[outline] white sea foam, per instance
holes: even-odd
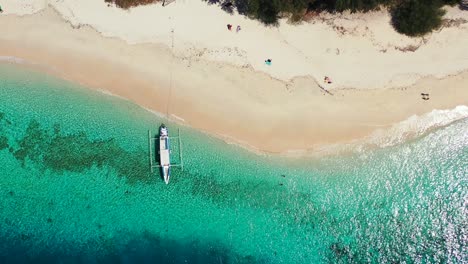
[[[117,95],[107,90],[99,89],[96,90],[101,93],[109,96],[116,97],[123,100],[127,101],[131,101],[130,100],[126,98],[119,95]]]
[[[27,61],[21,58],[16,57],[12,56],[0,56],[0,61],[13,63],[22,64],[26,63]]]
[[[390,126],[390,128],[380,128],[367,137],[347,143],[342,143],[323,146],[310,149],[293,149],[282,152],[282,155],[293,157],[308,156],[319,156],[349,152],[360,153],[372,148],[383,148],[397,145],[403,143],[408,140],[416,138],[434,129],[449,125],[454,122],[468,117],[468,106],[464,105],[460,105],[453,109],[441,110],[436,109],[428,113],[421,115],[414,115],[403,121]],[[269,154],[261,151],[245,142],[225,135],[214,134],[201,130],[203,132],[216,137],[224,141],[228,144],[233,144],[258,154]],[[183,118],[171,113],[171,121],[180,125],[189,126]],[[168,119],[166,115],[160,112],[148,108],[142,107],[144,109],[153,114],[159,118]],[[97,90],[101,93],[127,100],[106,90]]]
[[[184,122],[185,124],[185,119],[183,119],[183,118],[178,116],[174,114],[171,114],[171,118],[172,117],[176,119],[181,122]]]
[[[393,146],[401,143],[409,139],[420,136],[431,130],[448,125],[454,122],[468,117],[468,106],[460,105],[453,109],[443,110],[434,110],[420,116],[414,115],[405,120],[394,125],[388,129],[378,129],[368,137],[365,140],[367,144],[375,145],[381,147]]]
[[[99,89],[97,91],[105,95],[115,97],[126,101],[130,101],[129,99],[113,93],[107,90]],[[160,112],[141,106],[140,107],[154,115],[158,117],[158,118],[167,119],[169,118],[164,114]],[[180,125],[186,123],[185,119],[174,114],[171,114],[170,117],[173,118],[169,120]]]
[[[165,115],[162,113],[148,108],[142,107],[142,108],[151,113],[159,118],[162,118],[167,119]]]
[[[334,154],[346,152],[357,153],[361,153],[369,149],[376,148],[382,148],[394,146],[423,135],[435,129],[446,126],[452,123],[465,118],[468,118],[468,106],[460,105],[453,109],[441,110],[436,109],[428,113],[421,115],[414,115],[403,121],[395,124],[388,128],[378,129],[370,135],[362,139],[356,140],[349,143],[329,145],[318,149],[314,149],[313,153],[319,153],[322,155]]]
[[[388,128],[382,128],[377,130],[367,137],[347,143],[342,143],[323,146],[311,149],[292,149],[281,153],[281,155],[292,157],[315,156],[323,156],[344,153],[360,153],[373,148],[383,148],[397,145],[425,134],[434,129],[446,126],[461,119],[468,118],[468,106],[460,105],[453,109],[443,110],[434,110],[428,113],[421,115],[414,115],[403,121],[395,124]],[[201,130],[200,132],[216,137],[231,145],[235,145],[258,154],[272,154],[261,151],[245,142],[225,135],[214,134]],[[171,121],[178,123],[180,125],[188,125],[182,121],[186,121],[172,114],[173,119]],[[164,114],[145,108],[148,111],[161,118],[168,119]]]
[[[348,152],[360,153],[372,148],[383,148],[397,145],[403,143],[408,140],[421,136],[434,129],[449,125],[454,122],[468,117],[468,106],[464,105],[460,105],[452,109],[442,110],[436,109],[428,113],[421,115],[414,115],[403,121],[392,125],[388,128],[380,128],[376,130],[370,135],[362,139],[355,140],[348,143],[342,143],[323,146],[311,149],[293,149],[282,152],[282,155],[293,157],[308,155],[317,156],[343,153]],[[246,142],[241,141],[225,135],[214,135],[229,144],[234,144],[259,154],[267,154],[250,145]],[[172,121],[180,125],[188,125],[184,119],[174,114],[170,114]],[[167,119],[167,116],[162,113],[147,108],[143,108],[160,118]],[[101,93],[127,100],[106,90],[97,90]],[[213,136],[213,133],[206,133],[209,134]]]

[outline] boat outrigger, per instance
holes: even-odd
[[[163,123],[159,129],[159,137],[151,137],[151,131],[148,132],[149,141],[150,161],[150,169],[153,174],[153,168],[157,167],[161,169],[162,177],[167,185],[170,179],[171,173],[171,167],[175,167],[180,166],[183,170],[182,156],[180,134],[180,129],[178,137],[169,137],[169,132],[167,127]],[[172,139],[178,139],[179,153],[179,158],[180,162],[179,164],[171,163],[170,154],[171,154],[170,141]],[[153,165],[152,146],[152,140],[158,140],[159,150],[158,148],[159,156],[159,165]]]

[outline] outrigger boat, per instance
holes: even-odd
[[[169,137],[169,132],[167,127],[162,123],[159,129],[159,137],[151,137],[151,131],[148,131],[149,142],[150,164],[150,169],[153,174],[153,168],[157,167],[161,169],[162,177],[167,185],[170,181],[171,171],[171,167],[180,166],[183,170],[182,153],[180,135],[180,129],[177,137]],[[171,154],[170,141],[172,139],[178,139],[179,153],[179,158],[180,162],[179,164],[171,163],[171,159],[170,154]],[[158,142],[159,148],[158,152],[159,156],[159,165],[153,165],[153,161],[154,159],[152,153],[153,149],[152,148],[152,142],[153,140]]]
[[[170,165],[171,167],[170,160],[170,139],[168,136],[168,131],[167,127],[163,124],[160,126],[159,141],[159,147],[160,165],[163,178],[166,184],[168,184],[170,179]]]

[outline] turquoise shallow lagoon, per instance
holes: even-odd
[[[468,119],[461,120],[400,145],[349,155],[284,160],[277,157],[258,156],[186,127],[180,127],[183,136],[185,171],[175,170],[170,185],[165,185],[158,173],[149,174],[147,129],[155,131],[160,123],[165,122],[173,132],[179,127],[156,116],[128,101],[98,93],[58,79],[13,65],[0,63],[0,263],[403,263],[468,263]]]

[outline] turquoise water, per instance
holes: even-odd
[[[167,123],[173,132],[179,127],[156,116],[129,102],[85,89],[73,84],[11,65],[0,65],[0,263],[298,263],[468,263],[468,119],[459,121],[401,145],[351,155],[283,160],[277,157],[258,156],[185,127],[180,127],[183,137],[184,171],[175,170],[170,185],[165,185],[158,174],[149,174],[147,129],[156,130],[161,121]]]

